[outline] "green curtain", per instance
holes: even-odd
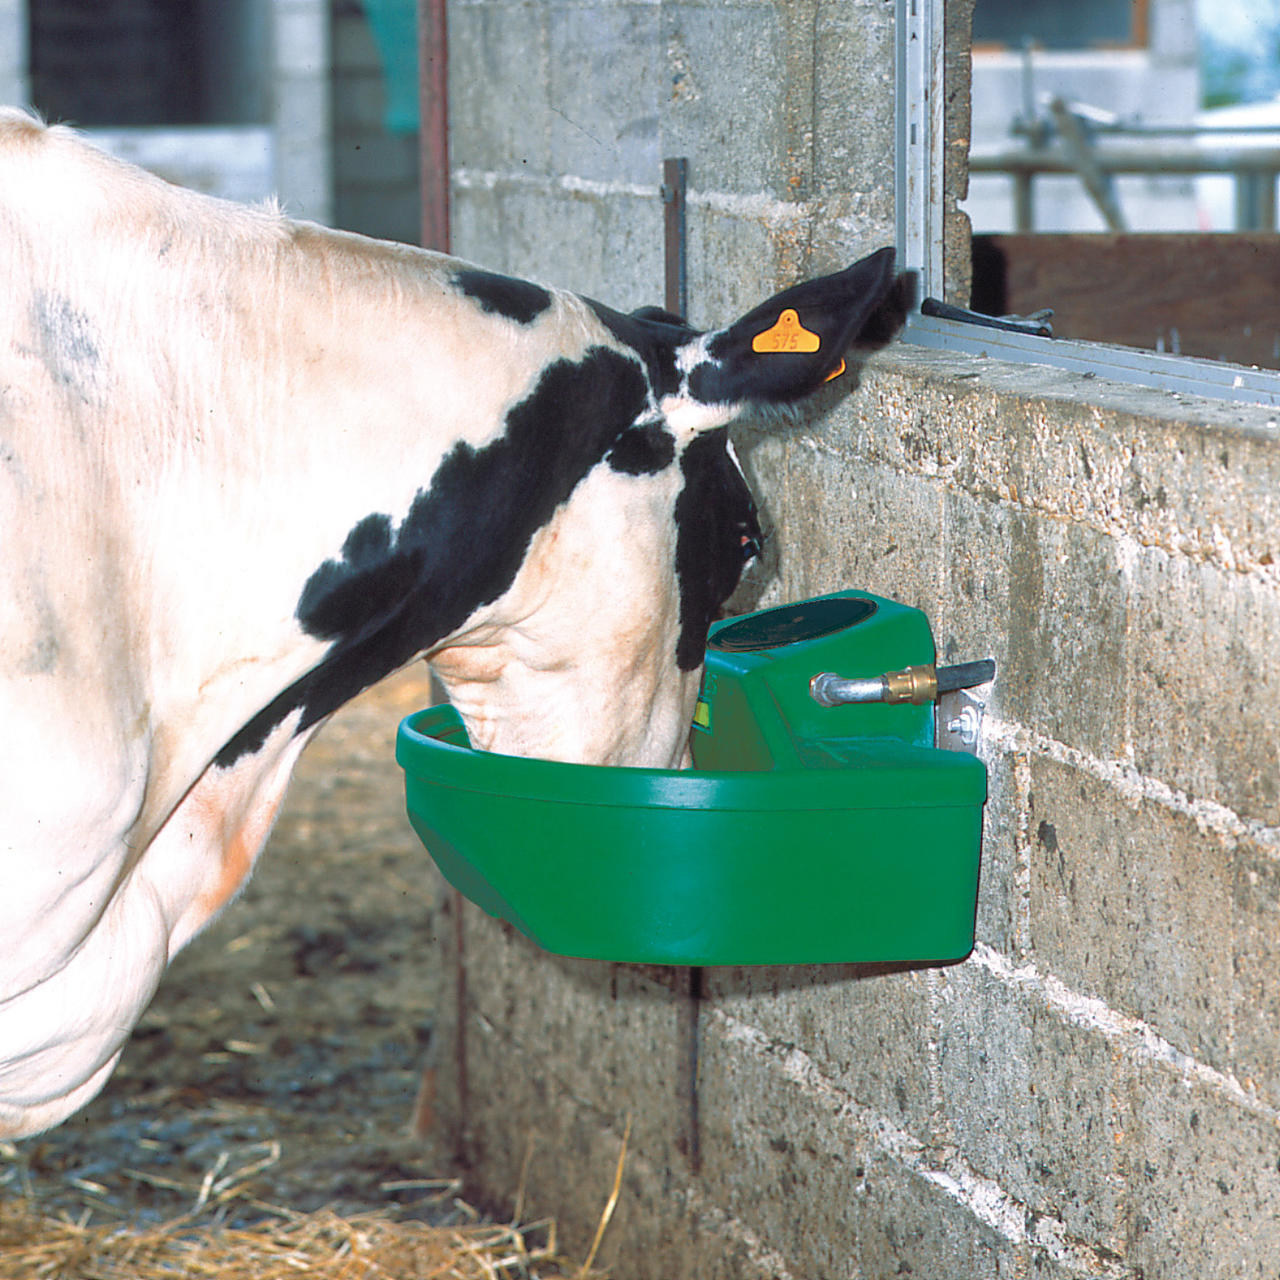
[[[385,126],[391,133],[413,133],[419,130],[417,0],[363,0],[365,11],[382,61],[386,88]]]

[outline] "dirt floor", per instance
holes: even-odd
[[[440,1222],[467,1217],[440,1154],[407,1133],[430,1036],[431,1015],[427,944],[433,884],[427,857],[404,817],[402,775],[393,759],[398,719],[431,700],[422,664],[356,701],[325,728],[304,755],[272,839],[245,894],[176,960],[102,1095],[78,1116],[43,1137],[0,1146],[0,1200],[27,1195],[41,1211],[90,1220],[162,1220],[194,1210],[234,1223],[260,1217],[263,1203],[305,1213],[329,1205],[346,1215],[381,1209]]]

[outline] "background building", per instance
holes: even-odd
[[[163,0],[0,0],[0,101],[33,105],[49,119],[78,125],[99,144],[186,186],[247,201],[278,195],[289,213],[371,234],[415,241],[418,231],[416,119],[388,109],[384,60],[404,57],[403,18],[408,15],[409,54],[413,54],[413,0],[384,0],[365,6],[353,0]],[[368,10],[373,10],[384,42],[380,50]]]

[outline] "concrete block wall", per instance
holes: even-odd
[[[454,239],[456,252],[595,294],[620,308],[662,302],[661,162],[666,155],[690,157],[689,231],[691,319],[703,321],[749,305],[763,281],[786,280],[809,269],[833,269],[884,242],[892,234],[892,5],[882,1],[732,0],[708,5],[698,0],[581,0],[532,4],[511,0],[454,0],[450,5],[451,142],[454,165]]]
[[[966,1277],[1263,1277],[1280,1271],[1280,680],[1280,433],[1273,413],[1109,386],[1100,380],[897,347],[874,359],[856,388],[835,383],[798,425],[769,432],[747,423],[735,435],[772,536],[768,558],[738,599],[749,607],[858,584],[928,610],[942,659],[994,656],[1000,666],[981,749],[990,773],[976,950],[953,967],[838,966],[682,971],[552,958],[456,899],[436,918],[441,1129],[466,1160],[473,1189],[528,1216],[555,1211],[570,1249],[585,1250],[608,1194],[629,1122],[623,1191],[601,1255],[620,1279]],[[691,315],[702,324],[727,319],[791,277],[836,265],[885,240],[889,219],[889,5],[784,4],[456,3],[452,6],[457,251],[500,268],[561,281],[624,307],[656,300],[661,286],[661,215],[654,187],[662,154],[691,156]]]

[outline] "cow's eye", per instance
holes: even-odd
[[[741,553],[744,562],[748,562],[759,556],[763,549],[763,534],[752,536],[754,535],[742,534],[740,540]]]

